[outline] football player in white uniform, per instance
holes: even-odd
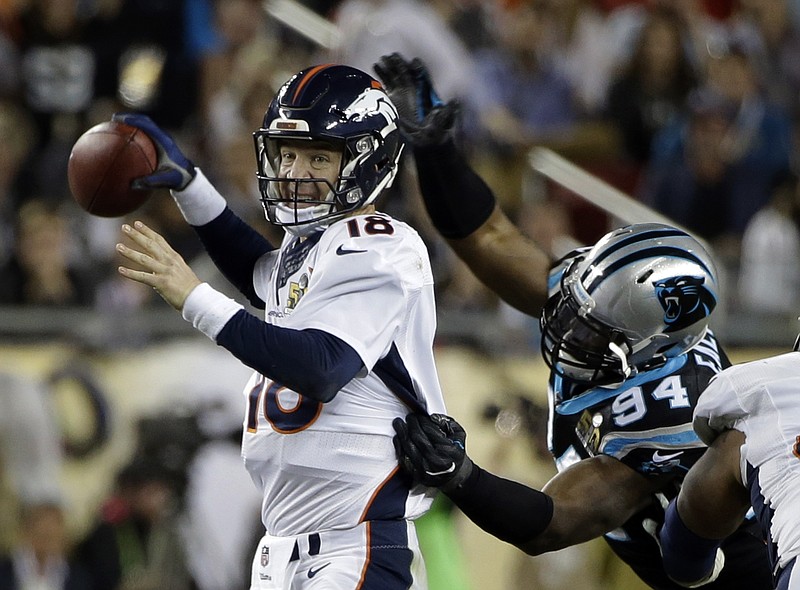
[[[715,377],[699,399],[694,416],[694,429],[709,448],[686,476],[678,498],[670,503],[660,537],[665,567],[670,576],[688,585],[694,585],[715,574],[717,548],[723,539],[737,529],[752,505],[764,533],[773,570],[775,587],[780,590],[800,590],[800,569],[793,571],[800,551],[800,432],[800,355],[796,346],[793,352],[730,367]]]
[[[142,187],[169,187],[183,215],[195,229],[216,265],[254,306],[265,309],[265,320],[252,316],[242,306],[201,281],[161,236],[140,222],[122,227],[133,245],[117,245],[120,254],[145,270],[121,267],[122,275],[153,287],[195,327],[256,371],[244,391],[246,407],[242,451],[247,470],[263,494],[262,519],[266,533],[258,545],[252,568],[251,589],[425,589],[425,572],[412,521],[431,505],[432,490],[413,485],[399,469],[392,442],[392,420],[409,412],[440,412],[445,408],[432,355],[436,320],[432,273],[426,247],[413,228],[376,210],[373,201],[393,182],[402,150],[396,110],[377,80],[349,66],[326,64],[302,70],[283,85],[267,109],[262,127],[254,133],[261,199],[269,220],[287,230],[277,250],[236,216],[199,169],[184,156],[171,138],[141,114],[119,114],[114,117],[144,130],[157,143],[160,168],[153,174],[134,181]]]

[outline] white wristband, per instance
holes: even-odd
[[[191,323],[194,327],[214,341],[221,330],[227,323],[243,306],[214,289],[206,283],[201,283],[190,292],[184,304],[182,312],[183,318]]]
[[[170,191],[185,220],[192,226],[199,226],[207,224],[221,214],[227,205],[226,201],[205,176],[200,169],[196,167],[196,176],[186,187],[183,191]]]

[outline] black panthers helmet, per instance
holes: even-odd
[[[627,226],[608,233],[589,250],[575,257],[562,274],[559,291],[548,300],[541,318],[542,352],[546,363],[556,374],[595,386],[617,384],[638,373],[662,365],[669,359],[688,351],[704,337],[717,299],[718,285],[717,272],[711,256],[698,241],[682,230],[658,223],[644,223]]]
[[[258,167],[257,176],[263,204],[269,220],[300,235],[329,224],[335,220],[374,201],[381,192],[393,182],[403,147],[397,124],[397,110],[378,81],[362,71],[345,65],[324,64],[308,68],[295,75],[282,86],[266,111],[261,128],[254,133]],[[343,156],[336,186],[329,186],[325,200],[313,200],[294,197],[281,197],[277,183],[289,181],[277,179],[279,148],[281,140],[324,140],[342,148]],[[290,182],[324,182],[316,179],[295,179]],[[297,202],[313,206],[297,209]]]

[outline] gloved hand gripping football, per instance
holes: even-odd
[[[455,101],[443,102],[433,87],[427,68],[419,58],[414,58],[410,63],[397,53],[393,53],[382,57],[373,67],[398,111],[401,129],[413,145],[420,146],[439,145],[449,138],[454,127],[459,113],[459,104]]]
[[[139,113],[114,113],[112,119],[140,129],[151,139],[156,147],[158,158],[158,166],[154,173],[134,179],[130,186],[135,189],[145,189],[166,188],[179,191],[184,189],[196,175],[195,166],[182,152],[170,135],[164,131],[147,116]]]
[[[429,416],[418,414],[409,414],[406,419],[396,418],[393,423],[396,434],[393,440],[400,464],[416,483],[439,488],[446,492],[454,490],[468,478],[472,471],[473,463],[466,454],[465,447],[466,432],[455,420],[445,415],[435,414]]]

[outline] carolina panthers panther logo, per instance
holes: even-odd
[[[716,304],[716,297],[704,284],[704,278],[692,276],[678,276],[659,281],[653,283],[659,301],[665,312],[664,317],[664,322],[667,326],[665,332],[679,331],[710,315]]]

